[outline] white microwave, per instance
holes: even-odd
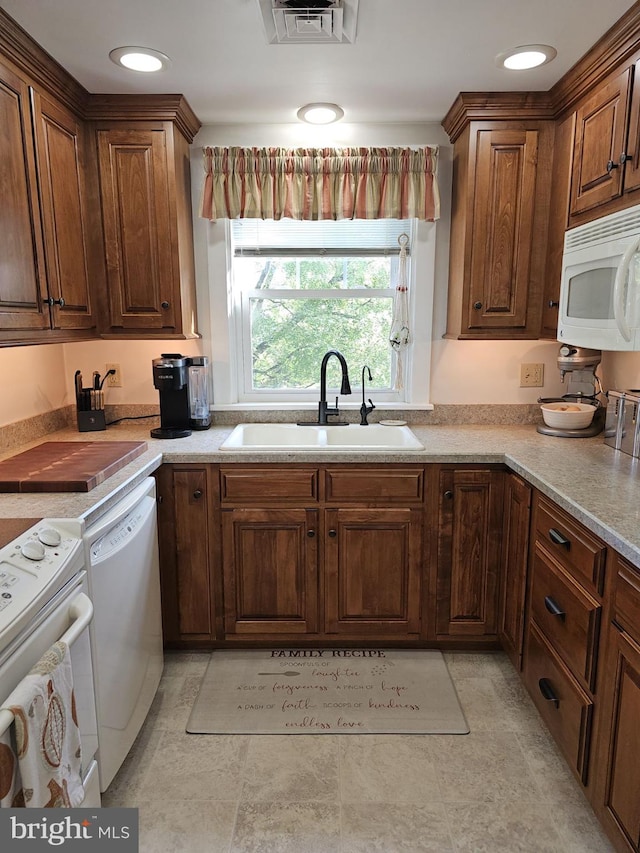
[[[565,234],[557,337],[559,341],[590,348],[612,351],[640,351],[640,204],[569,230]]]

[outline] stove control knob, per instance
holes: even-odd
[[[20,548],[21,554],[28,559],[34,561],[39,561],[45,558],[45,550],[43,546],[39,541],[29,540]]]
[[[44,528],[38,532],[38,540],[43,544],[52,547],[58,547],[61,543],[61,537],[58,531],[52,528]]]

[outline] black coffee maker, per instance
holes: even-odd
[[[153,379],[155,388],[159,391],[160,399],[160,409],[161,427],[150,430],[153,438],[170,439],[191,436],[190,421],[189,384],[189,371],[190,359],[180,354],[167,353],[158,358],[153,360]]]

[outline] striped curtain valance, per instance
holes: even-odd
[[[201,216],[212,221],[223,218],[318,220],[409,218],[433,221],[439,218],[439,194],[436,180],[437,148],[379,148],[305,149],[218,147],[205,147],[204,152],[205,179],[201,202]]]

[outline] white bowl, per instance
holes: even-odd
[[[589,404],[566,401],[560,401],[541,405],[542,414],[545,423],[551,427],[563,429],[580,429],[588,427],[591,423],[597,408]]]

